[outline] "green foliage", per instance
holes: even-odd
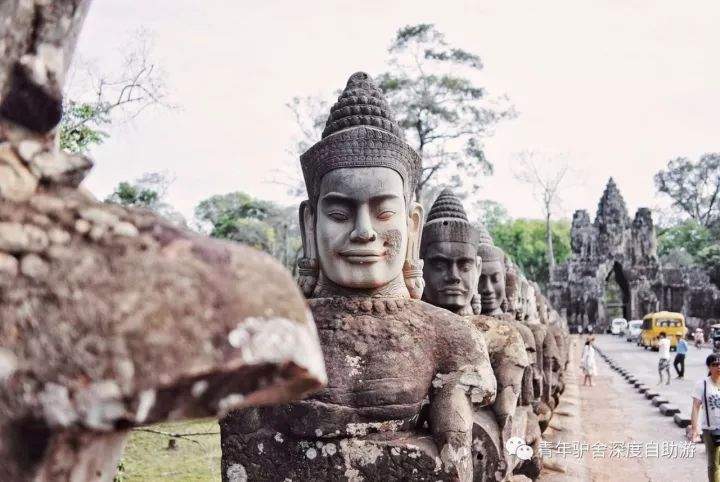
[[[159,194],[156,190],[127,182],[120,182],[114,191],[105,201],[112,202],[126,206],[133,206],[150,207],[159,201]]]
[[[247,218],[241,218],[239,219],[227,220],[213,230],[212,236],[221,238],[228,239],[248,245],[266,252],[271,253],[275,245],[275,232],[272,226],[263,221],[257,219]]]
[[[173,224],[183,227],[187,227],[187,223],[183,216],[170,205],[164,201],[168,188],[172,181],[167,173],[152,172],[154,173],[145,173],[144,175],[132,182],[123,181],[118,184],[113,192],[105,200],[105,202],[117,204],[128,207],[138,207],[150,209],[164,217]]]
[[[657,189],[671,198],[675,208],[703,226],[720,229],[720,153],[706,153],[695,163],[684,157],[679,157],[668,162],[666,169],[658,172],[654,178]]]
[[[663,263],[675,266],[696,266],[704,269],[716,285],[720,286],[720,245],[717,237],[712,230],[702,225],[694,219],[689,219],[661,231],[658,237],[658,253]]]
[[[214,230],[231,223],[233,219],[250,218],[262,221],[266,219],[277,212],[279,208],[273,203],[261,200],[255,199],[245,193],[237,191],[221,195],[215,195],[200,202],[195,209],[195,215],[198,220],[212,225]],[[216,236],[221,238],[222,231],[218,231]]]
[[[663,260],[672,254],[678,256],[680,252],[685,252],[690,258],[691,262],[695,260],[701,250],[711,245],[713,241],[713,236],[710,230],[694,219],[690,219],[663,230],[658,235],[658,254]]]
[[[479,220],[489,232],[493,232],[497,226],[510,222],[510,218],[507,211],[504,206],[497,202],[487,199],[474,202],[472,212],[479,214]]]
[[[108,107],[105,102],[87,103],[88,102],[77,103],[70,101],[63,106],[63,114],[61,123],[59,127],[59,142],[62,149],[75,153],[85,153],[91,146],[102,144],[109,135],[101,128],[111,123]]]
[[[495,245],[501,248],[511,257],[528,279],[535,280],[544,288],[549,280],[549,274],[547,256],[546,224],[544,220],[528,219],[517,219],[497,224],[493,229],[489,230],[494,240]],[[551,222],[555,258],[559,264],[570,256],[570,222],[565,220]]]
[[[720,288],[720,244],[716,243],[705,247],[699,251],[696,258],[700,264],[707,272],[713,282]]]
[[[195,218],[201,224],[208,227],[210,236],[241,242],[265,251],[274,256],[290,269],[295,269],[297,259],[301,253],[301,240],[297,215],[297,210],[294,206],[285,208],[271,202],[254,198],[245,193],[238,191],[220,195],[215,195],[200,202],[195,209]]]

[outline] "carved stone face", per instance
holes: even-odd
[[[478,287],[478,291],[481,297],[482,311],[485,314],[497,314],[500,310],[500,305],[505,296],[505,271],[504,263],[500,260],[494,261],[483,261]]]
[[[408,212],[404,197],[404,188],[402,179],[396,171],[382,167],[343,168],[330,171],[322,178],[316,213],[316,238],[320,268],[326,277],[339,286],[358,289],[369,289],[382,287],[401,275],[408,244]]]
[[[479,259],[476,255],[476,247],[472,244],[460,242],[443,241],[430,244],[425,250],[424,259],[423,277],[425,281],[424,298],[431,304],[445,308],[451,311],[457,311],[469,305],[477,284],[478,277]]]

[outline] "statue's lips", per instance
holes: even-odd
[[[487,304],[496,302],[496,297],[494,296],[481,296],[481,302]]]
[[[442,294],[449,295],[463,295],[467,292],[466,291],[458,288],[445,288],[438,291]]]
[[[385,258],[386,252],[382,250],[360,249],[353,249],[349,250],[340,251],[339,255],[343,257],[347,262],[357,264],[366,264],[381,261]]]

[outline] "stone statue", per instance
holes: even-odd
[[[495,246],[491,237],[487,231],[483,228],[480,233],[478,253],[482,260],[482,268],[479,280],[478,288],[482,309],[482,314],[491,315],[499,315],[503,313],[502,305],[506,302],[505,269],[505,254],[501,249]]]
[[[496,424],[486,422],[487,409],[480,409],[476,414],[476,425],[485,435],[484,439],[492,441],[497,450],[492,452],[485,450],[483,472],[489,477],[500,472],[511,473],[519,460],[507,455],[503,449],[505,441],[514,435],[527,440],[528,415],[534,416],[531,405],[533,397],[532,372],[525,342],[514,319],[504,319],[473,313],[472,300],[476,294],[482,261],[477,256],[479,240],[478,231],[469,223],[461,201],[448,189],[444,189],[437,198],[429,213],[423,230],[420,254],[424,263],[423,273],[426,287],[422,298],[431,303],[467,317],[483,332],[487,341],[492,367],[498,382],[498,394],[492,408]],[[532,429],[532,444],[539,444],[539,428]],[[529,330],[522,326],[531,341],[534,358],[534,340]],[[528,392],[524,399],[528,403],[521,403],[523,388]],[[524,472],[534,476],[540,470],[536,469]],[[476,466],[476,480],[483,480],[483,476],[479,474]]]
[[[309,197],[300,207],[305,257],[301,263],[301,284],[319,331],[329,379],[327,388],[303,401],[287,405],[233,413],[221,422],[224,472],[244,470],[250,480],[458,480],[472,480],[473,406],[486,406],[494,401],[496,386],[484,338],[466,319],[418,300],[422,292],[422,264],[418,258],[423,220],[422,208],[412,200],[421,169],[421,159],[405,140],[383,96],[366,73],[353,74],[332,110],[321,140],[300,157]]]

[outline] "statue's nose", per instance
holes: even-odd
[[[369,209],[365,208],[360,208],[358,213],[353,231],[350,234],[350,240],[356,242],[371,242],[377,240],[377,234],[373,227],[370,215]]]

